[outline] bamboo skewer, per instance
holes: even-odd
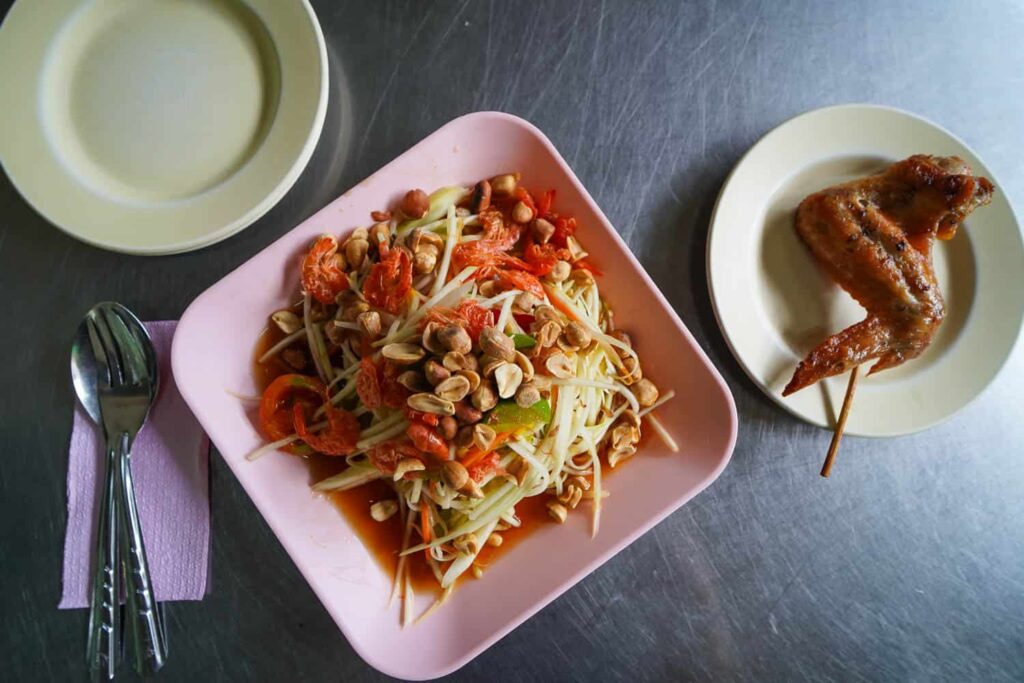
[[[859,366],[855,366],[850,374],[844,400],[831,442],[822,468],[820,474],[823,477],[828,478],[841,441],[850,409],[851,409],[859,375]]]

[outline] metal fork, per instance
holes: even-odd
[[[91,340],[101,367],[98,377],[99,404],[110,462],[115,463],[116,514],[118,523],[121,567],[126,589],[127,618],[126,623],[128,638],[132,646],[134,668],[141,674],[154,673],[163,666],[166,656],[166,644],[163,621],[154,598],[135,497],[131,466],[131,445],[146,419],[158,388],[158,367],[152,345],[141,323],[123,305],[108,303],[96,306],[87,317]]]

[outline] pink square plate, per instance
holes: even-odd
[[[472,659],[708,486],[726,466],[736,440],[736,407],[722,378],[550,141],[531,124],[509,115],[484,111],[453,120],[294,229],[199,296],[182,317],[173,342],[173,371],[180,391],[221,454],[354,649],[373,667],[398,678],[422,680],[449,674]],[[269,313],[295,299],[297,257],[319,233],[341,234],[368,222],[371,210],[391,206],[410,187],[431,189],[455,183],[468,184],[509,170],[520,170],[528,188],[556,188],[558,210],[578,217],[581,241],[606,273],[600,280],[603,293],[615,309],[617,324],[632,333],[647,372],[663,390],[674,388],[678,395],[657,413],[678,441],[682,452],[672,454],[656,438],[648,438],[639,454],[612,474],[599,535],[590,539],[588,513],[572,515],[565,525],[543,525],[499,559],[482,579],[463,583],[445,606],[421,623],[402,629],[397,605],[386,607],[392,583],[341,515],[310,491],[307,466],[296,458],[272,454],[250,463],[243,457],[262,442],[252,420],[252,407],[234,396],[256,393],[250,366],[254,346]],[[433,598],[419,596],[415,613],[423,612]]]

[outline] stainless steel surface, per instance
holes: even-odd
[[[746,149],[773,126],[805,110],[843,102],[876,102],[914,111],[954,131],[982,156],[1015,206],[1024,205],[1020,134],[1024,119],[1024,10],[1018,2],[803,1],[410,3],[315,2],[331,57],[331,92],[326,129],[310,166],[282,202],[252,227],[225,242],[192,254],[155,258],[125,257],[81,245],[47,224],[0,178],[0,290],[7,294],[10,322],[0,340],[7,362],[0,412],[5,455],[0,474],[1,577],[11,589],[0,593],[0,648],[10,680],[67,680],[77,678],[85,611],[57,612],[64,515],[65,456],[72,404],[64,361],[78,318],[95,300],[120,299],[144,319],[175,319],[196,295],[306,217],[448,120],[471,110],[498,109],[525,116],[550,136],[725,376],[737,400],[741,423],[733,462],[712,487],[453,677],[458,680],[1024,681],[1024,394],[1019,384],[1024,365],[1020,344],[989,391],[947,423],[917,435],[881,440],[848,437],[829,481],[816,474],[831,435],[788,416],[759,394],[729,354],[710,312],[704,258],[708,219],[722,180]],[[382,680],[348,646],[223,463],[213,456],[212,591],[203,602],[175,604],[167,625],[176,653],[160,674],[161,680]]]
[[[119,468],[116,452],[112,444],[107,444],[103,461],[103,480],[96,523],[93,577],[90,599],[86,662],[91,680],[114,679],[120,652],[121,619],[120,596],[121,582],[118,523],[118,478]],[[80,323],[71,352],[71,373],[78,400],[95,423],[101,424],[98,377],[107,373],[106,367],[99,367],[99,359],[104,353],[92,323],[91,312]]]

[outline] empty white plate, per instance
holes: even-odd
[[[328,73],[326,51],[319,24],[307,0],[20,0],[10,9],[0,32],[0,159],[13,183],[31,205],[52,223],[81,240],[112,250],[144,254],[174,253],[199,248],[228,237],[262,216],[292,186],[311,156],[323,125],[327,99]]]
[[[992,203],[973,212],[951,242],[935,242],[934,265],[949,311],[931,346],[922,356],[895,369],[861,378],[845,432],[865,436],[889,436],[922,430],[945,419],[976,397],[994,378],[1013,348],[1024,317],[1024,299],[1020,284],[1024,275],[1024,251],[1019,224],[997,179],[965,144],[938,126],[906,112],[878,106],[848,105],[817,110],[794,118],[767,134],[740,160],[723,187],[713,215],[708,244],[708,278],[714,309],[728,344],[748,375],[771,399],[795,415],[820,426],[834,425],[849,375],[835,376],[783,399],[781,392],[800,358],[828,336],[864,318],[865,311],[821,272],[792,227],[796,208],[804,196],[837,183],[877,172],[890,163],[917,153],[960,157],[997,186]]]

